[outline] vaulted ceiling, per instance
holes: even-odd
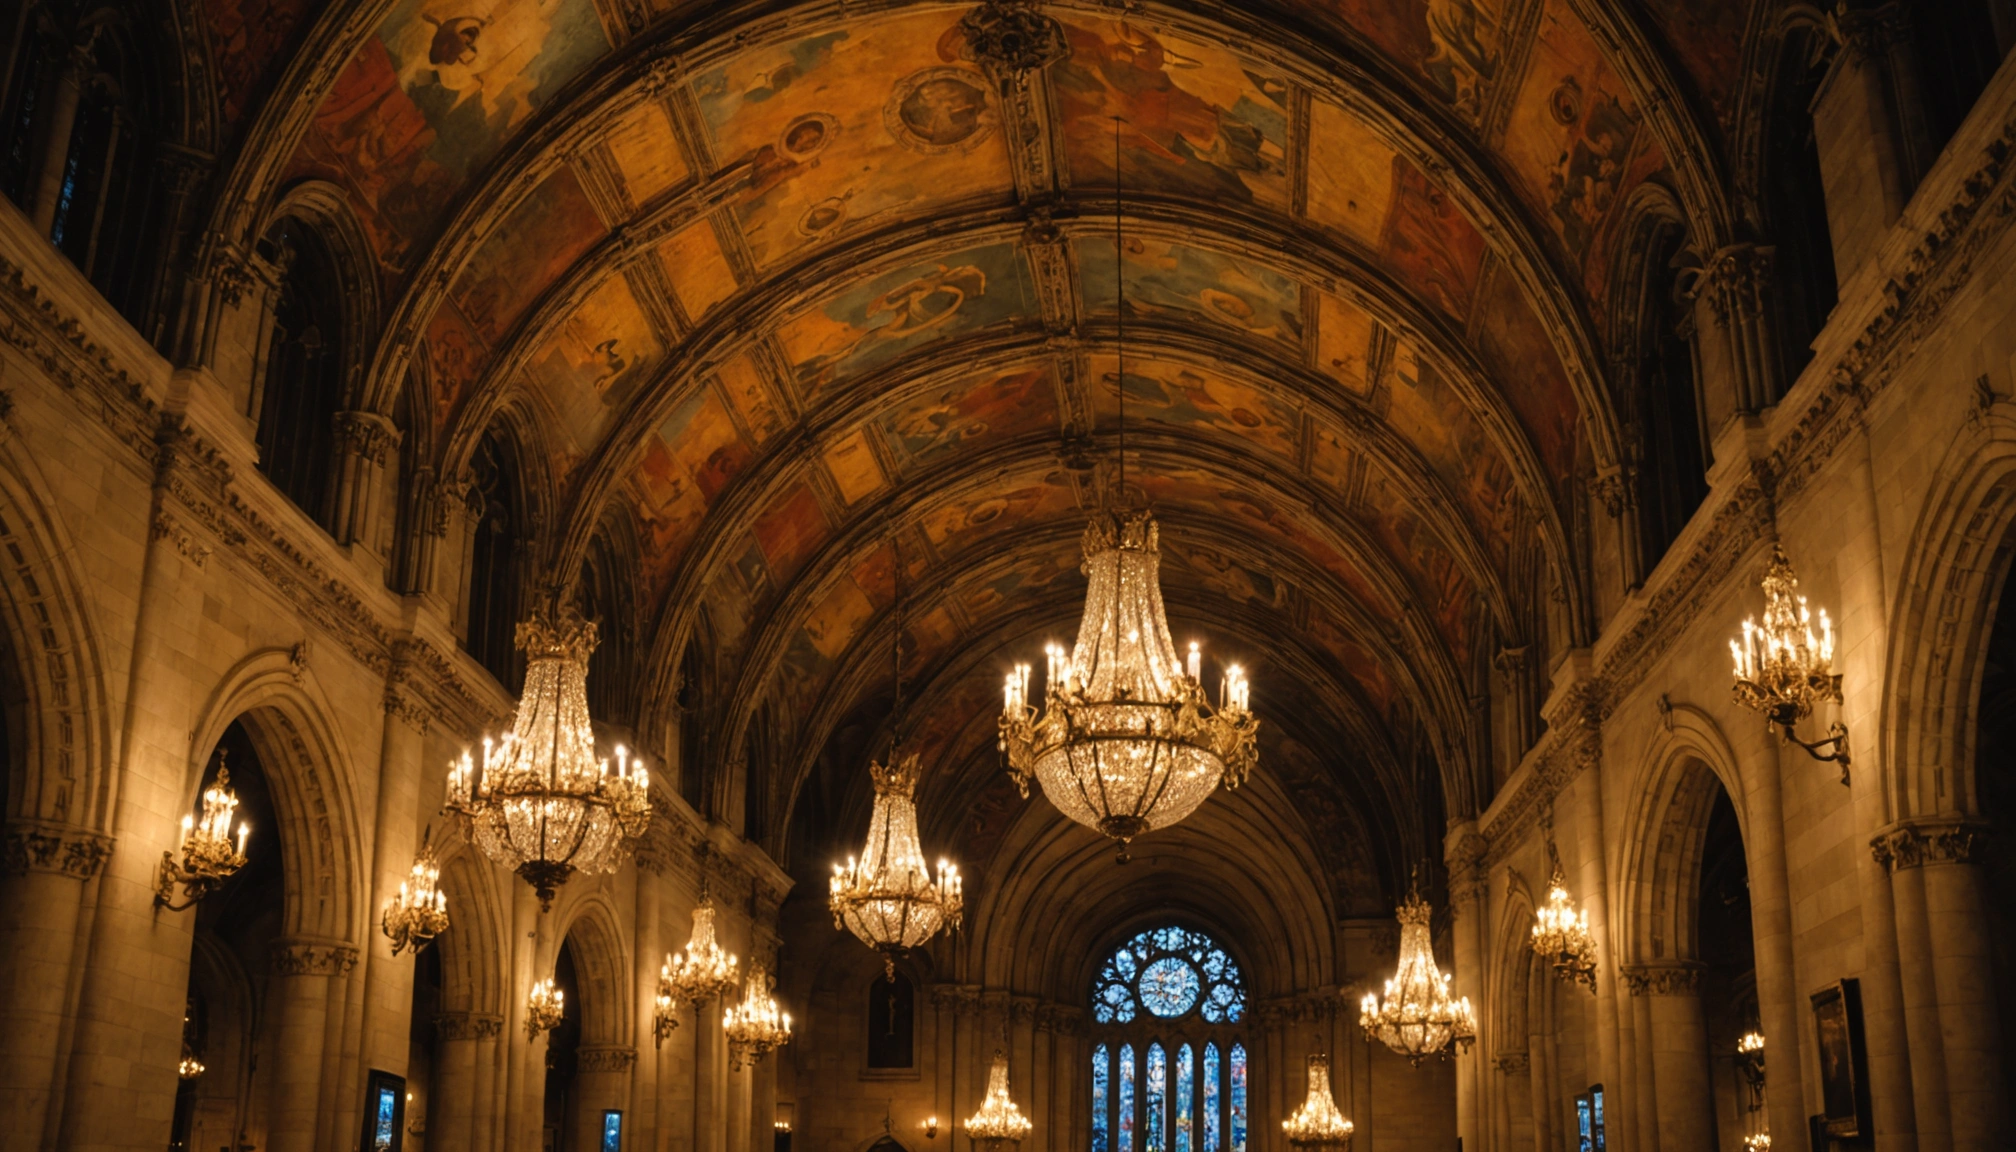
[[[1665,196],[1708,233],[1727,227],[1719,159],[1750,7],[1747,0],[1645,6],[1609,0],[1308,0],[1292,3],[1051,3],[1070,52],[1019,88],[995,89],[957,28],[971,4],[836,1],[653,4],[646,0],[406,0],[347,11],[222,2],[212,47],[227,116],[242,119],[247,146],[289,149],[255,167],[277,192],[315,180],[341,191],[375,258],[386,308],[366,402],[386,410],[409,388],[420,457],[452,477],[501,415],[543,460],[541,558],[548,572],[573,573],[597,531],[632,542],[647,706],[662,722],[689,643],[702,638],[715,691],[709,755],[755,762],[771,843],[828,836],[836,814],[866,813],[865,757],[886,730],[895,555],[907,570],[912,714],[935,768],[923,791],[932,828],[984,851],[1019,809],[992,751],[1000,671],[1073,628],[1082,590],[1076,540],[1127,403],[1126,471],[1163,518],[1164,580],[1178,635],[1253,666],[1264,756],[1332,856],[1340,892],[1403,873],[1428,812],[1472,812],[1489,797],[1470,732],[1492,655],[1533,641],[1550,612],[1576,640],[1591,627],[1577,480],[1622,460],[1603,348],[1619,234],[1634,197]],[[250,112],[273,85],[313,95],[299,111]],[[1115,243],[1116,129],[1126,239]],[[1412,794],[1427,773],[1447,796]]]

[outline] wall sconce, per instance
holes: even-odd
[[[409,948],[416,953],[447,928],[449,922],[445,896],[439,889],[439,867],[431,847],[431,826],[426,832],[407,881],[402,882],[396,895],[388,901],[381,914],[381,929],[392,943],[394,956]]]
[[[1809,743],[1798,739],[1794,733],[1796,722],[1809,715],[1815,702],[1842,702],[1841,676],[1830,671],[1834,645],[1830,621],[1824,608],[1819,611],[1820,635],[1815,637],[1806,598],[1796,593],[1797,579],[1781,548],[1774,546],[1773,558],[1761,583],[1767,601],[1761,626],[1748,617],[1743,622],[1741,639],[1730,640],[1735,675],[1734,692],[1737,701],[1766,714],[1767,723],[1781,728],[1785,739],[1803,748],[1813,759],[1841,764],[1841,784],[1848,785],[1850,760],[1847,729],[1837,721],[1830,726],[1829,738]]]
[[[230,826],[239,801],[229,787],[228,771],[223,764],[224,752],[219,749],[217,780],[203,792],[203,814],[200,825],[193,816],[184,816],[177,851],[164,851],[158,871],[154,905],[172,912],[184,911],[217,889],[248,862],[244,852],[250,825],[242,821],[238,822],[236,847],[231,843]],[[178,884],[186,899],[178,904],[173,901]]]
[[[939,1122],[937,1116],[933,1115],[927,1117],[920,1126],[927,1140],[934,1140],[938,1132]]]
[[[564,993],[556,987],[551,977],[534,983],[528,997],[525,1027],[529,1040],[537,1037],[540,1033],[552,1030],[560,1023],[564,1015]]]
[[[789,1134],[793,1130],[795,1118],[795,1104],[791,1102],[777,1102],[775,1106],[775,1112],[773,1122],[773,1128],[776,1132]]]

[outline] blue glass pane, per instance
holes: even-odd
[[[1150,1045],[1147,1053],[1144,1101],[1143,1152],[1168,1152],[1166,1128],[1167,1080],[1166,1056],[1162,1046],[1158,1043]]]
[[[1593,1087],[1589,1093],[1592,1101],[1594,1152],[1606,1152],[1604,1108],[1604,1095],[1602,1087]]]
[[[397,1095],[394,1089],[387,1087],[380,1087],[377,1092],[375,1115],[373,1119],[373,1150],[393,1148],[395,1134]]]
[[[1234,1043],[1229,1051],[1229,1099],[1228,1144],[1229,1152],[1246,1152],[1247,1118],[1247,1057],[1242,1044]]]
[[[1138,987],[1140,1001],[1151,1013],[1164,1018],[1173,1018],[1187,1014],[1197,1002],[1200,986],[1196,971],[1185,961],[1169,956],[1165,956],[1154,961],[1143,971]]]
[[[1578,1133],[1578,1152],[1593,1152],[1592,1123],[1592,1111],[1590,1098],[1585,1094],[1576,1098]]]
[[[1134,1051],[1130,1043],[1121,1047],[1119,1055],[1118,1077],[1119,1081],[1115,1122],[1116,1138],[1115,1144],[1116,1152],[1134,1152],[1134,1112],[1135,1082]]]
[[[1094,1048],[1092,1060],[1092,1152],[1109,1152],[1108,1106],[1109,1074],[1107,1045],[1101,1044]]]
[[[605,1111],[604,1116],[600,1152],[621,1152],[621,1127],[622,1115],[620,1111]]]
[[[1101,1023],[1125,1023],[1134,1019],[1137,1009],[1133,993],[1128,984],[1116,982],[1105,985],[1100,991],[1095,1001],[1094,1010],[1095,1019]]]
[[[1175,1064],[1172,1134],[1172,1152],[1192,1152],[1194,1059],[1192,1047],[1186,1043],[1178,1051]]]
[[[1201,1152],[1220,1152],[1221,1143],[1220,1124],[1220,1061],[1219,1050],[1215,1042],[1205,1044],[1202,1077],[1202,1091],[1203,1135]]]

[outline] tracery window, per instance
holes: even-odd
[[[1092,1152],[1246,1152],[1249,1117],[1248,1051],[1244,1041],[1248,997],[1239,964],[1210,936],[1186,928],[1171,926],[1140,932],[1108,956],[1093,987]]]

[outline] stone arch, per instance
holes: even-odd
[[[1983,383],[1976,403],[1941,461],[1911,537],[1897,587],[1901,590],[1889,624],[1881,726],[1881,756],[1870,768],[1880,774],[1885,822],[1944,813],[1976,814],[1979,801],[1974,783],[1980,683],[1993,623],[2016,550],[2016,404],[1989,395]]]
[[[501,1017],[507,1014],[506,975],[508,955],[508,928],[503,894],[497,891],[497,872],[461,834],[459,827],[451,827],[441,839],[441,889],[448,901],[450,925],[431,946],[441,949],[443,1013],[464,1013]]]
[[[377,263],[371,244],[346,192],[329,181],[309,180],[294,186],[272,206],[258,233],[268,237],[284,220],[296,220],[314,231],[329,253],[342,290],[345,319],[342,355],[343,372],[341,393],[346,407],[355,407],[363,401],[359,388],[379,329],[381,309]]]
[[[253,652],[228,672],[197,714],[181,788],[186,808],[193,810],[211,753],[231,723],[241,723],[259,756],[280,824],[286,891],[282,935],[359,946],[364,942],[367,898],[364,857],[351,782],[357,778],[354,759],[331,718],[336,715],[306,667],[307,641],[291,649],[269,648]]]
[[[10,700],[5,719],[7,738],[4,818],[9,826],[22,826],[21,852],[33,858],[46,849],[65,871],[85,876],[95,873],[110,849],[104,838],[111,821],[112,708],[107,701],[98,639],[76,559],[78,553],[33,456],[14,435],[12,426],[0,419],[0,630],[4,630]],[[68,842],[55,829],[84,829],[86,839]],[[10,830],[8,854],[13,856],[15,836]]]
[[[557,909],[554,923],[566,926],[556,934],[552,947],[555,962],[561,947],[571,948],[581,993],[581,1049],[627,1048],[634,1043],[631,967],[621,916],[605,893],[598,891],[577,896],[569,908]]]
[[[1618,963],[1628,966],[1693,960],[1695,953],[1694,904],[1680,897],[1695,890],[1710,813],[1719,790],[1729,795],[1748,844],[1747,825],[1735,755],[1713,720],[1703,711],[1688,705],[1667,705],[1662,714],[1663,728],[1650,749],[1631,804],[1622,843],[1627,846],[1618,887]]]

